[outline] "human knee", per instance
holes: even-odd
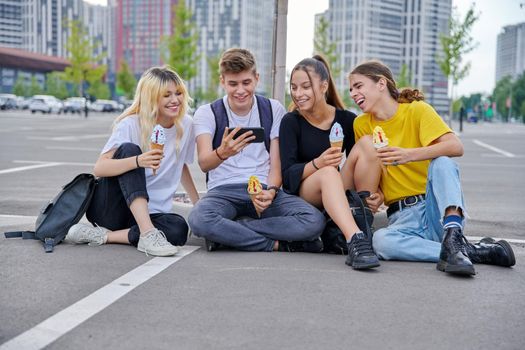
[[[140,147],[133,143],[128,142],[121,144],[117,149],[114,155],[114,158],[119,158],[117,159],[130,157],[142,154],[142,151]]]
[[[325,179],[327,179],[340,178],[340,174],[337,168],[333,166],[325,166],[316,171],[322,176],[323,180],[330,181]]]
[[[218,215],[208,208],[201,203],[202,199],[195,206],[190,213],[188,217],[188,222],[191,229],[197,236],[201,236],[205,235],[207,231],[211,228],[214,222],[218,219]]]
[[[373,249],[380,259],[389,260],[394,258],[395,254],[395,243],[393,239],[391,234],[386,230],[382,229],[377,231],[373,234],[372,245],[373,245]]]
[[[441,156],[432,160],[430,164],[429,171],[432,173],[438,173],[447,172],[451,170],[457,171],[458,167],[456,162],[451,158],[446,156]]]

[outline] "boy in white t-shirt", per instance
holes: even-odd
[[[86,214],[87,218],[96,227],[82,223],[72,226],[65,238],[66,242],[77,244],[84,243],[95,245],[110,243],[130,244],[149,255],[168,256],[176,254],[179,246],[185,245],[187,238],[188,226],[183,217],[172,212],[172,200],[180,181],[194,203],[199,199],[187,163],[193,162],[194,152],[194,138],[191,118],[186,113],[188,106],[189,96],[183,80],[169,67],[153,67],[145,72],[138,83],[134,102],[116,121],[112,134],[103,149],[95,165],[94,173],[99,177],[92,200]],[[165,136],[163,142],[155,138],[155,144],[164,143],[163,150],[151,148],[153,130]]]
[[[282,181],[281,176],[278,135],[281,120],[286,111],[278,101],[254,95],[259,78],[254,57],[249,50],[234,48],[226,51],[222,56],[220,62],[220,81],[227,94],[221,99],[198,108],[194,116],[194,127],[196,138],[199,164],[202,170],[208,173],[208,194],[196,204],[189,217],[189,225],[195,235],[206,239],[208,250],[213,250],[220,245],[248,251],[271,251],[275,250],[319,252],[323,249],[320,237],[325,225],[325,218],[321,212],[300,198],[280,191]],[[247,190],[248,178],[255,174],[263,185],[263,190],[252,203]],[[255,138],[251,131],[233,139],[240,127],[261,127],[265,128],[265,142],[252,142]]]

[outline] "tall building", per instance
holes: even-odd
[[[273,22],[274,0],[247,1],[243,0],[224,0],[220,1],[198,0],[189,0],[188,4],[193,14],[199,35],[198,48],[199,61],[197,69],[197,77],[191,80],[190,85],[193,91],[200,88],[206,90],[208,86],[210,74],[217,74],[218,67],[209,67],[207,59],[217,57],[225,50],[232,47],[240,47],[248,49],[254,53],[257,63],[257,67],[260,77],[258,88],[258,93],[269,95],[271,90],[272,49],[273,37]]]
[[[160,50],[161,38],[172,33],[172,20],[173,7],[177,4],[177,0],[151,0],[147,1],[137,0],[113,0],[110,6],[115,10],[115,22],[116,26],[115,47],[116,51],[115,58],[115,65],[114,70],[118,71],[121,60],[125,60],[135,74],[141,74],[147,69],[162,62]]]
[[[114,30],[111,26],[110,9],[106,6],[92,5],[80,0],[18,0],[21,9],[22,39],[18,48],[28,51],[56,57],[67,57],[68,53],[66,46],[70,33],[68,22],[74,20],[78,20],[86,27],[92,43],[99,42],[98,53],[103,52],[107,55],[100,63],[108,64],[111,60],[113,51],[111,37]]]
[[[513,79],[515,79],[520,75],[525,72],[525,22],[519,24],[506,26],[503,28],[503,32],[498,35],[497,39],[496,62],[496,82],[509,75]]]
[[[346,77],[351,68],[365,60],[379,59],[390,67],[394,76],[398,76],[404,64],[408,67],[411,77],[411,85],[422,89],[428,102],[442,115],[448,114],[448,80],[441,72],[435,56],[441,51],[439,34],[448,32],[448,23],[451,13],[451,0],[440,1],[436,0],[330,0],[328,10],[317,16],[316,23],[322,15],[330,24],[329,39],[337,44],[337,52],[342,69],[340,76],[335,80],[340,92],[348,89]]]
[[[23,31],[22,24],[22,8],[20,0],[0,0],[0,46],[4,47],[21,48],[22,42],[22,35]]]

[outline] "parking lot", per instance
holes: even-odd
[[[359,272],[346,267],[343,256],[324,254],[282,253],[250,253],[230,251],[206,252],[201,239],[192,236],[180,256],[173,258],[151,258],[125,245],[107,245],[98,247],[59,245],[53,254],[45,254],[40,242],[0,238],[0,349],[140,349],[144,348],[217,349],[315,349],[324,348],[451,349],[523,349],[525,345],[525,216],[525,186],[525,125],[496,124],[467,124],[461,137],[465,147],[465,156],[459,159],[469,217],[466,233],[471,239],[487,236],[509,239],[515,251],[517,263],[512,269],[477,264],[474,278],[459,278],[439,272],[430,263],[385,262],[375,271]],[[31,114],[27,111],[0,111],[0,231],[31,229],[40,208],[57,193],[60,187],[81,172],[90,172],[102,146],[109,135],[114,114],[91,113],[87,119],[82,115]],[[205,191],[204,175],[194,162],[191,169],[199,191]],[[186,215],[192,206],[174,202],[174,210]],[[376,227],[386,223],[383,212],[376,219]]]

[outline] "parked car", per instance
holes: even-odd
[[[29,105],[29,109],[30,109],[32,113],[39,111],[43,113],[56,113],[60,114],[63,109],[63,105],[61,101],[54,96],[46,95],[34,95]]]
[[[0,110],[16,109],[17,107],[17,96],[12,94],[0,94]]]
[[[67,98],[64,102],[64,107],[63,109],[64,113],[70,112],[71,113],[77,113],[81,114],[84,110],[86,102],[86,99],[83,97],[69,97],[71,98]]]
[[[21,110],[24,110],[29,108],[29,104],[31,100],[31,98],[27,98],[20,96],[18,96],[16,100],[17,102],[17,108]]]
[[[91,104],[90,108],[94,111],[101,112],[119,112],[123,111],[123,105],[122,105],[117,102],[112,100],[107,100],[99,99],[97,100]]]

